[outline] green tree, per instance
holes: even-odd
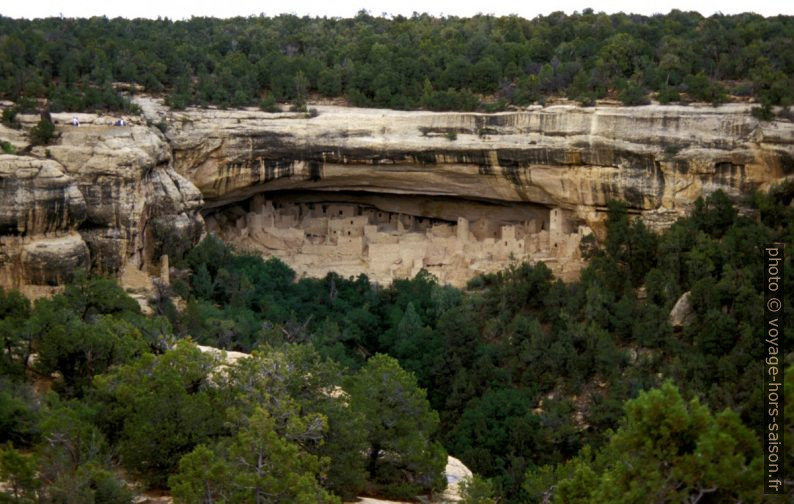
[[[234,503],[259,503],[290,504],[341,503],[339,499],[323,489],[318,481],[329,461],[309,454],[302,450],[299,445],[284,438],[277,431],[277,421],[264,407],[256,409],[244,428],[228,442],[222,442],[214,452],[201,445],[183,457],[179,465],[179,472],[169,479],[176,502],[189,504],[219,501]],[[308,428],[294,410],[289,419],[290,427],[303,432]]]
[[[512,495],[520,488],[527,465],[532,458],[541,458],[547,451],[544,441],[540,417],[532,413],[531,391],[521,391],[510,388],[487,391],[481,398],[473,399],[454,426],[448,437],[450,450],[458,456],[476,473],[499,480],[498,484]],[[522,475],[516,480],[512,480],[511,475]]]
[[[621,81],[618,86],[618,99],[625,105],[631,106],[642,105],[646,105],[650,103],[645,90],[641,84],[632,79],[624,81]]]
[[[31,445],[36,438],[39,432],[40,407],[39,402],[34,393],[33,387],[26,383],[13,382],[4,377],[0,377],[0,443],[8,441],[13,442],[20,446]]]
[[[40,300],[36,305],[26,329],[35,335],[34,345],[38,355],[35,366],[38,371],[48,375],[59,371],[62,382],[61,391],[68,396],[82,396],[94,376],[105,371],[113,365],[126,362],[146,350],[146,342],[138,329],[131,323],[106,312],[113,312],[112,299],[94,298],[96,304],[92,304],[93,295],[84,292],[86,297],[73,304],[75,292],[68,287],[64,295],[55,297],[51,300]]]
[[[722,190],[718,190],[708,196],[705,200],[701,197],[696,200],[694,208],[691,214],[691,219],[696,227],[706,233],[716,238],[721,238],[734,223],[737,217],[737,211],[729,197]]]
[[[49,409],[41,424],[43,442],[38,446],[39,476],[46,501],[67,504],[81,504],[87,502],[98,504],[130,504],[132,495],[123,482],[111,472],[110,448],[102,434],[93,423],[97,412],[90,406],[76,401],[61,402],[52,396],[49,401]]]
[[[760,493],[761,471],[760,447],[757,439],[751,431],[743,425],[736,414],[729,409],[714,415],[697,400],[685,402],[674,385],[667,381],[661,388],[641,393],[637,398],[626,403],[626,417],[611,438],[609,444],[593,463],[576,459],[571,476],[558,482],[555,503],[591,503],[646,502],[649,495],[660,501],[695,501],[707,495],[716,501],[733,500],[756,502]]]
[[[363,487],[366,476],[362,454],[368,446],[361,434],[364,419],[349,406],[341,388],[343,376],[341,368],[333,362],[323,358],[309,345],[286,345],[277,349],[263,347],[253,352],[249,358],[238,360],[219,380],[223,389],[229,421],[242,423],[260,407],[265,407],[275,420],[275,427],[279,434],[298,443],[308,453],[333,462],[324,470],[323,485],[346,498],[353,498]],[[301,423],[295,424],[291,417],[301,414]],[[301,425],[305,431],[298,431]]]
[[[0,121],[3,124],[11,128],[15,129],[19,129],[21,126],[17,118],[18,111],[16,107],[7,107],[3,109],[2,114]]]
[[[29,333],[23,329],[25,323],[31,312],[30,301],[17,291],[6,291],[0,288],[0,343],[3,349],[3,353],[0,357],[0,374],[7,376],[22,377],[27,368],[32,351],[32,339]]]
[[[213,502],[229,502],[233,491],[231,482],[232,478],[230,464],[205,445],[200,444],[192,451],[182,457],[179,461],[178,470],[169,477],[169,486],[175,502],[187,504]]]
[[[175,109],[184,109],[185,107],[193,102],[191,77],[189,68],[183,67],[177,78],[173,89],[166,99],[166,104]]]
[[[206,300],[212,300],[214,295],[215,285],[210,275],[206,264],[202,262],[192,280],[192,284],[193,292],[200,298]]]
[[[219,363],[218,358],[202,353],[195,345],[181,341],[175,348],[159,356],[145,354],[132,363],[114,368],[108,373],[96,378],[96,399],[102,406],[100,424],[116,447],[123,463],[129,470],[152,485],[164,484],[177,467],[179,459],[198,445],[206,442],[223,432],[223,411],[219,407],[219,392],[210,380]]]
[[[280,107],[272,95],[268,95],[261,100],[259,105],[261,110],[271,113],[275,113],[281,111]]]
[[[4,481],[4,486],[0,491],[0,502],[12,502],[22,504],[38,502],[38,491],[40,484],[37,474],[37,464],[34,456],[24,454],[14,449],[12,445],[10,443],[0,447],[0,481]]]
[[[294,81],[294,97],[292,109],[296,111],[306,111],[306,102],[309,83],[307,78],[303,71],[299,71],[295,74]]]
[[[48,145],[55,136],[55,127],[48,114],[44,115],[37,124],[30,130],[29,134],[30,140],[32,145]]]
[[[693,98],[698,101],[712,102],[715,105],[726,101],[726,93],[724,89],[720,84],[712,82],[703,72],[693,75],[686,76],[684,83],[687,93]]]
[[[608,234],[605,243],[605,249],[607,254],[625,268],[633,285],[638,286],[650,269],[655,265],[657,242],[657,236],[647,229],[641,219],[630,220],[625,203],[611,200],[608,205],[607,230]]]
[[[214,234],[209,233],[204,239],[189,252],[186,258],[188,264],[194,273],[199,271],[201,265],[203,264],[209,273],[211,278],[214,279],[219,269],[228,265],[232,259],[232,251],[227,245]]]
[[[498,500],[495,496],[495,490],[489,481],[476,475],[463,479],[459,484],[459,491],[463,504],[498,504]]]
[[[606,74],[612,77],[630,77],[639,65],[639,59],[645,50],[645,46],[643,42],[628,33],[616,33],[605,41],[598,54],[598,64],[603,67]]]
[[[435,438],[439,420],[437,414],[430,408],[425,391],[419,388],[413,375],[403,370],[395,359],[382,354],[377,354],[369,359],[350,384],[351,407],[365,418],[363,432],[368,442],[367,457],[367,468],[372,482],[378,485],[381,491],[396,497],[409,498],[419,493],[439,489],[444,486],[443,473],[446,462],[446,454]]]
[[[501,78],[501,68],[496,60],[489,56],[482,59],[473,65],[471,72],[472,76],[473,90],[480,92],[488,92],[492,91],[496,88],[497,84]]]
[[[327,97],[335,97],[340,95],[342,91],[342,69],[336,66],[331,68],[326,68],[321,71],[318,77],[317,85],[318,91]]]

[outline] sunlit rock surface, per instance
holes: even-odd
[[[188,246],[197,241],[203,231],[203,220],[199,212],[203,202],[197,188],[173,169],[170,146],[160,131],[139,121],[124,127],[112,126],[114,118],[79,113],[80,127],[69,126],[72,114],[53,114],[57,137],[51,145],[34,147],[22,140],[39,116],[21,116],[22,130],[0,129],[0,141],[8,131],[18,155],[0,155],[0,286],[23,287],[27,285],[57,285],[67,281],[76,268],[89,269],[98,273],[117,275],[126,267],[142,269],[157,262],[159,254],[168,253],[167,244],[177,241]]]
[[[204,231],[206,215],[210,229],[237,246],[262,255],[280,257],[303,275],[320,275],[333,270],[349,276],[365,272],[382,283],[426,268],[445,282],[461,285],[476,274],[496,270],[519,260],[545,261],[560,278],[573,279],[582,265],[577,244],[591,233],[603,239],[605,207],[609,199],[621,199],[654,229],[661,229],[688,212],[697,198],[721,188],[739,204],[751,190],[764,189],[794,173],[794,124],[784,119],[761,123],[750,115],[750,105],[610,107],[549,106],[496,114],[411,112],[319,106],[314,114],[210,109],[167,110],[159,99],[137,96],[145,116],[128,118],[128,127],[112,126],[116,117],[77,113],[80,127],[69,126],[73,114],[53,114],[58,136],[52,145],[30,148],[27,133],[39,116],[21,116],[22,130],[0,126],[0,139],[11,144],[17,155],[0,155],[0,286],[62,282],[61,273],[42,274],[86,263],[93,271],[115,275],[128,268],[153,272],[162,254],[180,253],[196,242]],[[36,240],[69,237],[70,263],[58,264],[50,253],[29,254]],[[342,206],[343,215],[321,214],[333,205]],[[88,250],[87,260],[76,244],[78,236]],[[555,228],[554,211],[562,218]]]
[[[242,248],[283,259],[300,273],[315,277],[334,270],[346,275],[364,272],[383,283],[427,268],[443,281],[459,285],[478,273],[497,270],[516,260],[544,261],[563,279],[575,279],[582,264],[578,255],[578,241],[591,232],[603,239],[605,207],[610,199],[621,199],[653,229],[664,228],[689,211],[698,197],[722,189],[739,203],[753,189],[763,189],[794,172],[794,125],[787,121],[759,122],[751,116],[749,105],[733,104],[716,108],[691,106],[597,107],[556,106],[496,114],[411,112],[319,106],[314,114],[261,112],[256,110],[192,110],[160,114],[169,126],[165,133],[174,149],[174,167],[201,190],[212,230]],[[558,211],[566,223],[555,240],[549,237],[552,211]],[[458,217],[465,217],[471,230],[478,225],[491,230],[476,237],[459,228]],[[277,205],[274,216],[262,211],[255,194]],[[325,215],[318,208],[346,205],[343,214]],[[341,217],[350,218],[344,237],[333,235],[343,224]],[[372,216],[372,212],[389,214],[390,223]]]

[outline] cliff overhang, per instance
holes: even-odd
[[[602,236],[604,211],[610,199],[622,200],[652,228],[664,228],[689,211],[697,198],[722,189],[740,205],[749,191],[762,190],[794,174],[794,124],[784,119],[761,123],[751,116],[748,105],[611,107],[554,106],[493,114],[412,112],[316,106],[317,114],[205,109],[167,110],[158,100],[138,96],[145,117],[129,118],[130,127],[111,126],[114,118],[83,114],[78,128],[69,125],[72,114],[54,114],[60,137],[55,145],[33,148],[27,156],[0,156],[0,281],[4,285],[62,282],[62,271],[82,266],[113,275],[128,267],[145,269],[158,263],[158,256],[191,246],[202,235],[206,216],[211,229],[241,247],[283,258],[304,274],[320,274],[336,266],[346,273],[367,272],[384,281],[426,267],[453,283],[515,259],[557,261],[560,276],[581,266],[575,242],[590,233]],[[363,239],[356,260],[333,235],[339,217],[320,214],[323,205],[342,205],[344,217],[358,217],[349,237]],[[0,138],[22,149],[27,147],[25,133],[0,127]],[[70,259],[59,268],[53,251],[60,246]],[[566,243],[554,251],[554,233]],[[27,130],[38,119],[21,117]],[[423,249],[423,254],[403,253],[401,249]],[[555,226],[553,212],[562,217]],[[37,248],[36,241],[51,240]]]

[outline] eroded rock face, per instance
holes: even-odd
[[[530,202],[569,210],[592,224],[610,199],[622,199],[657,228],[667,225],[690,209],[696,197],[721,189],[736,198],[794,172],[794,125],[787,121],[760,123],[749,114],[749,106],[736,104],[717,108],[668,106],[582,108],[565,106],[495,114],[408,112],[318,106],[319,116],[312,118],[294,114],[269,114],[256,111],[190,111],[171,114],[167,134],[174,148],[175,167],[200,189],[209,207],[224,205],[258,192],[289,189],[365,191],[377,193],[439,195],[507,202]],[[457,139],[448,140],[450,131]]]
[[[692,321],[693,314],[691,298],[691,292],[687,291],[679,297],[669,314],[669,321],[671,326],[675,329],[681,329]]]
[[[27,155],[0,155],[0,285],[8,287],[62,284],[76,268],[90,268],[93,272],[116,275],[125,267],[145,269],[159,260],[159,254],[170,253],[167,244],[157,240],[167,234],[171,243],[184,248],[196,243],[203,229],[203,220],[199,213],[202,202],[200,191],[172,168],[170,146],[158,129],[141,124],[119,127],[112,126],[113,118],[80,113],[80,127],[69,126],[70,114],[53,114],[58,138],[52,145],[31,148],[27,145],[18,145],[21,136],[37,119],[22,117],[24,130],[14,132],[17,150]],[[159,234],[149,224],[157,219]]]
[[[74,180],[64,172],[63,167],[55,161],[22,156],[0,155],[0,234],[9,235],[34,235],[75,228],[84,221],[86,214],[86,203]]]
[[[89,265],[89,250],[85,242],[78,233],[70,233],[63,236],[39,239],[23,246],[21,256],[22,271],[27,282],[31,284],[56,286],[65,283],[70,278],[75,269],[81,268],[86,269]]]
[[[501,209],[486,217],[497,228],[512,225],[525,240],[517,259],[557,260],[559,276],[574,276],[580,264],[576,255],[549,251],[553,244],[526,221],[503,215],[502,209],[533,205],[563,211],[575,230],[580,226],[603,239],[605,208],[610,199],[621,199],[653,229],[662,229],[690,211],[695,200],[721,188],[740,205],[745,195],[794,174],[794,125],[788,121],[759,122],[751,116],[749,105],[735,104],[718,107],[663,106],[586,108],[559,106],[495,114],[410,112],[317,106],[318,115],[245,111],[192,110],[167,114],[175,168],[201,189],[207,211],[217,214],[216,231],[241,247],[280,257],[300,272],[315,276],[332,269],[346,274],[363,271],[380,280],[406,275],[422,266],[440,265],[440,278],[459,284],[475,274],[505,265],[504,256],[488,244],[477,244],[477,253],[462,253],[463,261],[453,260],[456,248],[428,235],[412,245],[398,246],[383,236],[364,235],[362,245],[342,246],[299,212],[293,224],[262,223],[249,201],[250,196],[263,192],[268,199],[311,193],[315,204],[335,204],[341,194],[356,194],[354,217],[361,217],[368,205],[403,217],[447,220],[455,227],[455,214],[479,202]],[[496,243],[512,242],[514,234],[510,231],[492,236]],[[401,201],[396,195],[415,195],[422,203]],[[526,243],[544,243],[538,250],[527,250]],[[416,238],[413,228],[405,235],[400,241]],[[436,261],[438,244],[446,260]]]
[[[745,194],[794,175],[794,124],[788,121],[757,122],[744,104],[713,107],[551,107],[493,114],[410,112],[318,106],[319,115],[209,110],[167,111],[156,99],[139,98],[150,124],[165,122],[165,133],[135,117],[126,128],[112,126],[114,118],[80,113],[80,127],[68,126],[72,114],[54,114],[59,136],[52,146],[28,148],[25,133],[39,118],[21,116],[22,131],[0,127],[0,137],[24,155],[0,155],[0,285],[14,286],[30,282],[50,283],[62,279],[49,242],[39,249],[35,242],[69,237],[68,264],[87,264],[97,272],[116,274],[127,266],[154,269],[161,254],[178,254],[193,245],[205,230],[201,213],[212,217],[214,229],[229,241],[267,255],[279,255],[298,270],[311,275],[338,268],[346,274],[369,273],[380,281],[411,274],[419,267],[435,269],[440,278],[459,284],[477,273],[501,267],[513,259],[557,261],[556,273],[564,277],[580,266],[573,242],[591,231],[602,238],[604,210],[609,199],[622,199],[653,228],[663,228],[688,212],[697,198],[721,188],[740,204]],[[395,222],[378,222],[374,217],[349,232],[361,235],[362,245],[352,244],[359,257],[349,258],[350,248],[333,236],[334,216],[318,216],[302,210],[290,225],[263,222],[251,201],[260,194],[267,200],[317,205],[352,204],[354,218],[381,211]],[[564,248],[555,250],[548,216],[554,209],[565,216]],[[469,231],[460,230],[459,216],[468,221]],[[53,275],[44,275],[46,261],[52,262]],[[311,219],[326,218],[325,225]]]

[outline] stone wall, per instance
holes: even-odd
[[[552,231],[540,230],[549,224],[534,220],[522,222],[506,222],[482,217],[472,222],[462,216],[453,222],[388,211],[363,204],[322,201],[322,194],[315,194],[316,201],[308,202],[305,196],[290,200],[277,195],[275,201],[265,201],[261,194],[242,204],[209,214],[206,218],[207,228],[238,248],[282,259],[301,275],[321,276],[330,271],[364,273],[380,283],[389,283],[396,278],[411,277],[424,268],[437,276],[441,282],[461,286],[475,275],[499,270],[519,261],[547,261],[554,266],[555,273],[564,278],[574,278],[582,266],[578,245],[583,235],[591,231],[585,225],[573,229],[566,215],[570,212],[557,208],[548,211]],[[535,208],[535,214],[544,217]]]

